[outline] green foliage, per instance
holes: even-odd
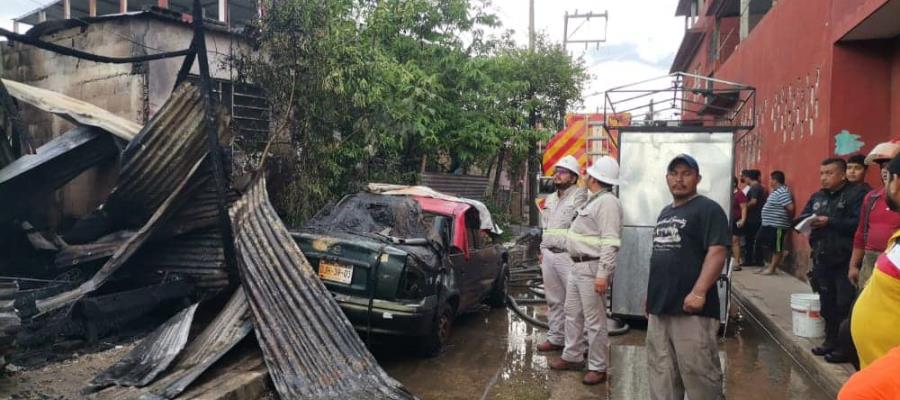
[[[327,202],[372,181],[413,184],[424,155],[448,154],[455,165],[488,169],[503,148],[508,165],[521,165],[531,144],[558,129],[567,106],[578,100],[587,76],[582,63],[571,58],[561,47],[540,39],[533,51],[513,45],[508,32],[500,37],[488,37],[484,31],[499,26],[497,17],[486,12],[489,2],[476,0],[275,0],[258,28],[259,56],[238,61],[242,76],[264,87],[277,114],[286,119],[285,130],[294,151],[279,153],[277,164],[283,181],[270,187],[281,215],[291,224],[298,224]],[[536,122],[547,129],[532,129]]]

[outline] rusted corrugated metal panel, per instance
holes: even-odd
[[[195,303],[172,317],[143,340],[121,360],[94,378],[91,382],[92,388],[102,388],[110,385],[127,386],[144,386],[153,380],[156,376],[167,368],[184,347],[187,342],[191,324],[198,304]]]
[[[21,216],[23,211],[33,206],[34,197],[48,194],[57,189],[89,168],[107,160],[113,159],[118,154],[118,150],[110,137],[99,129],[90,127],[77,127],[52,140],[39,148],[36,154],[22,156],[0,170],[0,221],[6,220]]]
[[[149,245],[135,257],[135,262],[139,264],[144,268],[180,274],[190,278],[198,288],[208,289],[220,289],[228,286],[229,280],[222,243],[222,236],[218,229],[209,229],[202,231],[197,231],[174,237],[158,244]]]
[[[249,190],[230,210],[235,233],[241,277],[250,302],[256,334],[274,384],[281,397],[287,399],[410,399],[416,398],[401,384],[387,375],[366,348],[332,296],[318,278],[276,213],[268,198],[264,179],[260,178],[250,186]]]
[[[210,179],[200,191],[199,189],[177,214],[161,230],[159,235],[163,237],[170,237],[184,234],[195,230],[204,229],[216,225],[218,221],[217,195],[214,181]],[[239,193],[232,189],[226,189],[226,204],[230,205],[239,198]]]
[[[36,306],[40,313],[46,313],[69,305],[80,299],[85,295],[95,290],[99,287],[134,254],[140,249],[144,242],[156,232],[164,222],[170,218],[191,193],[191,186],[192,177],[204,162],[202,157],[190,170],[188,174],[150,218],[144,226],[128,239],[95,274],[92,278],[83,283],[74,290],[68,291],[49,298],[37,301]]]
[[[117,184],[103,208],[114,217],[136,227],[142,225],[174,190],[177,185],[188,176],[191,167],[207,153],[206,137],[204,133],[205,121],[204,117],[205,101],[199,88],[186,82],[178,86],[161,109],[144,127],[135,139],[131,141],[123,154],[121,168]],[[228,136],[227,118],[222,117],[218,133],[223,136]],[[226,138],[222,138],[222,143],[227,143]]]
[[[194,193],[203,188],[209,177],[208,164],[204,163],[207,153],[204,111],[206,104],[198,88],[186,82],[178,86],[164,105],[130,143],[124,154],[118,184],[102,208],[115,219],[141,228],[120,247],[93,277],[74,290],[37,302],[39,312],[48,312],[71,304],[102,285],[113,273],[141,248],[144,243],[177,214]],[[228,137],[229,131],[226,118],[222,117],[218,129],[219,137]],[[207,167],[200,173],[201,166]]]
[[[483,200],[485,193],[488,183],[488,177],[477,176],[425,173],[420,175],[420,184],[431,188],[440,192],[470,199]]]
[[[248,301],[243,288],[239,287],[232,296],[228,303],[222,311],[206,329],[188,345],[182,356],[168,374],[152,384],[146,391],[155,395],[165,398],[174,398],[184,391],[198,377],[242,340],[252,329],[252,325]]]
[[[127,388],[111,388],[98,393],[96,399],[119,399],[157,398],[170,399],[179,395],[204,372],[219,360],[244,338],[252,329],[251,318],[247,298],[243,288],[238,287],[218,316],[195,338],[190,342],[177,359],[176,363],[162,376],[151,384],[141,389]]]

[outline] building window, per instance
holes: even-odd
[[[262,89],[254,85],[223,80],[213,79],[213,94],[225,109],[231,119],[231,126],[234,139],[233,152],[235,167],[235,172],[247,170],[252,165],[243,165],[249,162],[252,156],[262,152],[269,137],[270,115],[270,108],[266,96]],[[189,80],[199,85],[199,76],[190,76]]]
[[[712,65],[718,60],[719,56],[719,50],[721,45],[720,40],[720,19],[716,19],[715,22],[713,32],[711,36],[709,41],[708,56],[708,63]]]

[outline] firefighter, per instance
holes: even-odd
[[[580,167],[576,158],[570,155],[563,158],[555,165],[553,179],[557,191],[549,195],[545,200],[545,206],[541,215],[541,224],[543,228],[541,247],[541,265],[545,296],[548,306],[548,322],[549,328],[546,340],[537,346],[538,351],[544,352],[562,350],[564,346],[565,337],[564,333],[565,321],[564,305],[568,278],[573,263],[566,249],[566,240],[565,235],[575,216],[576,210],[586,201],[587,195],[585,190],[576,185],[580,176]]]
[[[567,249],[574,262],[566,291],[565,311],[566,321],[565,331],[566,335],[565,346],[562,356],[550,365],[553,370],[579,370],[583,368],[585,350],[587,353],[587,372],[582,381],[585,385],[593,385],[605,382],[607,378],[608,338],[606,311],[606,292],[610,285],[620,243],[623,211],[619,200],[612,192],[614,185],[618,185],[619,166],[613,158],[604,156],[587,170],[587,187],[590,192],[587,203],[580,208],[567,234]],[[587,335],[587,345],[583,341],[584,331]]]

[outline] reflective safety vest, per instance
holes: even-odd
[[[575,218],[577,210],[587,201],[587,191],[574,185],[564,193],[562,198],[558,197],[558,192],[552,194],[547,197],[545,204],[545,208],[542,212],[541,219],[543,230],[541,248],[547,248],[559,250],[566,250],[566,236],[569,228]]]

